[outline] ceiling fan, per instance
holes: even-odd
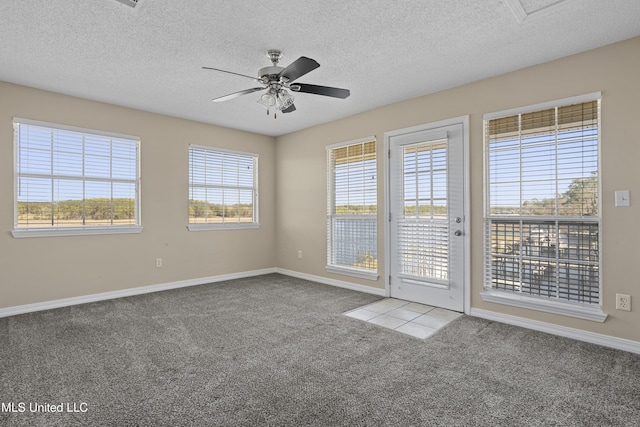
[[[283,56],[280,50],[272,49],[267,51],[267,55],[273,66],[262,67],[258,73],[258,78],[225,70],[209,67],[201,67],[204,69],[218,71],[249,78],[261,84],[262,86],[243,90],[213,99],[212,102],[223,102],[258,91],[267,90],[260,97],[257,102],[267,109],[268,116],[270,109],[275,109],[274,118],[278,117],[276,112],[289,113],[296,110],[294,103],[294,97],[288,91],[321,95],[337,98],[344,99],[350,95],[350,91],[345,89],[301,83],[294,83],[294,81],[320,66],[318,62],[310,58],[302,56],[285,68],[277,65]]]

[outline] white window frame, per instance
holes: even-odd
[[[331,164],[331,158],[333,151],[340,148],[372,142],[376,142],[376,151],[377,149],[377,143],[375,135],[364,138],[330,145],[326,146],[327,158],[327,260],[326,271],[330,273],[346,275],[368,280],[377,280],[379,276],[377,270],[343,266],[343,265],[332,264],[331,260],[333,259],[335,250],[335,244],[333,236],[333,220],[339,216],[335,214],[335,178],[334,171]],[[376,222],[376,237],[377,235],[377,190],[378,184],[377,173],[377,151],[376,153],[376,214],[356,215],[347,215],[351,219],[370,219],[372,216]],[[376,253],[377,251],[377,237],[376,239]],[[378,253],[378,260],[380,256]]]
[[[197,186],[201,188],[212,188],[223,189],[227,188],[252,191],[253,210],[251,222],[233,222],[211,223],[194,223],[188,222],[187,229],[191,231],[221,230],[240,229],[252,229],[259,228],[259,209],[258,172],[259,156],[258,154],[199,145],[189,144],[189,191],[188,200],[190,200],[191,192],[193,187]],[[243,157],[247,159],[251,159],[253,163],[253,182],[251,187],[247,186],[233,186],[214,184],[203,184],[197,185],[192,182],[192,171],[191,154],[192,150],[198,150],[223,155],[230,155]],[[189,216],[188,221],[191,221]]]
[[[11,235],[15,238],[65,236],[138,233],[142,232],[140,205],[140,137],[134,136],[51,123],[42,121],[13,117],[14,129],[14,228]],[[123,182],[135,184],[135,220],[133,224],[117,225],[95,225],[73,226],[56,225],[40,227],[19,226],[18,215],[19,179],[22,175],[18,169],[19,135],[19,125],[27,125],[47,128],[53,131],[58,130],[74,132],[87,136],[98,136],[124,140],[128,140],[136,145],[136,175],[134,180],[126,180],[111,178],[103,178],[98,180],[111,183]],[[58,175],[53,173],[47,174],[39,174],[40,178],[84,180],[96,180],[84,173],[80,176],[68,177],[64,175]]]
[[[488,187],[490,183],[488,165],[488,142],[486,138],[486,131],[483,131],[484,141],[484,218],[485,228],[483,261],[485,270],[485,277],[484,290],[481,294],[483,301],[507,305],[600,322],[604,322],[607,316],[602,310],[602,275],[599,276],[599,304],[592,304],[566,300],[556,300],[549,298],[517,293],[493,288],[488,277],[491,273],[491,268],[487,266],[487,260],[492,250],[488,245],[487,233],[491,233],[487,225],[491,218],[489,214],[489,200]],[[489,120],[516,115],[523,114],[592,101],[601,101],[601,91],[588,94],[562,99],[519,108],[511,109],[483,115],[485,126]],[[601,173],[601,115],[598,111],[598,178],[598,217],[597,221],[600,231],[598,235],[599,255],[598,265],[600,266],[602,258],[601,241],[602,220]]]

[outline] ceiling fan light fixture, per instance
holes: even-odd
[[[283,89],[278,92],[278,94],[276,98],[278,106],[278,110],[284,110],[288,108],[292,105],[293,105],[295,98],[285,90]]]
[[[262,105],[262,106],[268,110],[276,105],[277,101],[276,100],[276,96],[273,95],[270,90],[269,90],[259,98],[257,102]]]

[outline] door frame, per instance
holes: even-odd
[[[390,131],[384,133],[384,150],[386,161],[384,167],[384,222],[385,296],[390,297],[391,245],[390,214],[391,210],[390,185],[390,179],[391,175],[389,158],[390,152],[390,141],[393,137],[416,132],[427,131],[451,125],[462,125],[463,129],[463,189],[464,216],[463,227],[464,262],[463,287],[464,313],[469,315],[470,309],[470,224],[471,220],[470,213],[470,188],[469,165],[469,115],[466,115]]]

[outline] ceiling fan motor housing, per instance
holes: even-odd
[[[262,78],[267,77],[270,79],[277,79],[280,72],[284,69],[283,67],[275,66],[266,66],[268,67],[264,67],[259,70],[259,77]]]

